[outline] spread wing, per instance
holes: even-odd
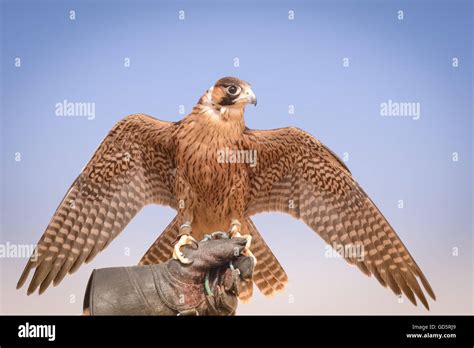
[[[161,121],[145,115],[131,115],[118,122],[105,138],[81,173],[74,182],[63,199],[38,243],[35,252],[29,260],[17,284],[17,289],[23,285],[32,269],[35,271],[28,289],[28,295],[38,288],[41,294],[53,281],[56,286],[67,273],[71,273],[78,269],[83,262],[89,262],[115,238],[142,207],[151,203],[166,205],[176,208],[173,192],[174,183],[174,155],[168,143],[175,124]]]
[[[427,293],[435,300],[435,295],[427,280],[407,249],[383,215],[354,179],[345,164],[331,151],[311,135],[297,128],[285,128],[276,130],[262,131],[247,130],[245,135],[246,147],[257,151],[257,165],[254,170],[250,169],[250,183],[251,187],[247,201],[247,212],[249,216],[262,212],[275,211],[287,213],[296,218],[301,219],[337,251],[341,252],[348,262],[355,265],[367,275],[373,274],[384,287],[389,286],[397,296],[403,292],[416,306],[416,295],[427,308],[430,308],[417,279],[421,281]]]

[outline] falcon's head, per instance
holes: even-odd
[[[225,77],[218,80],[213,87],[210,88],[207,93],[207,99],[216,109],[227,108],[242,108],[249,104],[257,105],[257,99],[249,83],[234,77]]]

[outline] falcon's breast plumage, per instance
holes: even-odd
[[[219,80],[201,97],[191,113],[178,122],[165,122],[143,114],[131,115],[118,122],[105,138],[66,194],[38,243],[36,252],[28,262],[18,283],[18,288],[24,284],[31,270],[35,272],[28,288],[28,295],[38,288],[41,294],[53,282],[55,286],[68,274],[78,269],[82,263],[90,261],[112,241],[144,206],[152,203],[173,207],[178,213],[139,262],[143,265],[164,262],[173,256],[187,263],[180,251],[181,246],[215,231],[230,231],[231,235],[249,235],[249,250],[257,259],[253,281],[266,296],[283,289],[289,278],[261,236],[250,217],[261,212],[284,212],[303,221],[333,247],[358,247],[360,255],[345,256],[346,261],[356,266],[367,275],[373,275],[384,286],[388,286],[398,295],[404,294],[416,305],[416,296],[429,309],[428,303],[419,281],[432,299],[436,297],[425,276],[393,229],[372,201],[354,179],[345,164],[330,150],[314,137],[300,129],[291,127],[271,130],[250,130],[244,124],[244,111],[247,104],[256,104],[256,98],[249,84],[237,78],[227,77]],[[252,296],[252,282],[248,282],[241,293],[242,300]]]

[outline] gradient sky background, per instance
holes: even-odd
[[[188,1],[2,1],[1,16],[1,243],[33,244],[38,240],[67,189],[113,124],[127,114],[141,112],[166,120],[178,120],[180,104],[189,112],[200,96],[220,77],[231,75],[250,81],[258,97],[258,107],[246,110],[247,126],[262,129],[294,125],[309,131],[338,154],[349,153],[348,167],[397,231],[432,284],[439,300],[431,303],[431,314],[473,314],[473,305],[472,84],[473,10],[471,1]],[[257,292],[250,304],[239,306],[240,314],[427,314],[426,309],[412,306],[406,298],[402,303],[388,290],[339,259],[325,257],[325,243],[303,223],[284,215],[260,215],[253,219],[291,278],[285,291],[269,300]],[[134,265],[175,215],[170,208],[151,206],[145,208],[107,250],[56,287],[41,295],[26,296],[26,290],[17,291],[14,287],[27,259],[0,258],[0,314],[80,314],[85,285],[93,268]],[[380,117],[380,104],[388,100],[421,103],[421,119]],[[79,117],[65,118],[55,116],[55,104],[64,100],[96,103],[95,120]],[[187,13],[184,22],[177,19],[180,9]],[[459,57],[459,68],[452,68],[452,57]],[[405,20],[397,20],[397,10],[404,10]],[[69,20],[69,10],[76,10],[76,21]],[[295,10],[295,20],[288,21],[288,10]],[[131,68],[123,67],[125,57],[131,58]],[[350,67],[341,66],[344,56],[350,59]],[[22,67],[14,67],[15,57],[21,57]],[[295,105],[295,115],[288,115],[288,105]],[[459,162],[452,162],[452,152],[459,152]],[[240,58],[240,68],[233,67],[234,57]],[[21,152],[21,162],[15,162],[15,152]],[[453,248],[458,248],[459,256],[453,256]],[[401,198],[405,208],[396,207]]]

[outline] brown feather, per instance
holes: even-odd
[[[52,281],[56,286],[66,275],[78,269],[82,263],[90,261],[116,237],[133,217],[145,204],[154,203],[168,205],[174,208],[177,204],[173,199],[173,173],[175,168],[169,141],[176,124],[157,120],[148,116],[139,114],[130,116],[120,121],[109,133],[63,199],[37,246],[39,251],[36,260],[30,259],[17,284],[18,288],[24,284],[30,271],[35,268],[35,272],[28,288],[29,295],[40,286],[40,293],[44,292]]]
[[[339,245],[346,246],[353,244],[364,246],[362,261],[346,256],[346,261],[354,263],[366,274],[373,274],[381,285],[389,287],[396,294],[404,293],[415,305],[417,296],[428,310],[428,303],[415,277],[418,277],[429,295],[435,300],[434,292],[423,274],[393,229],[371,200],[355,181],[344,163],[330,150],[310,135],[296,128],[285,128],[267,131],[246,130],[246,146],[257,150],[259,154],[259,166],[251,174],[250,196],[247,202],[246,214],[250,216],[261,212],[274,211],[284,212],[301,219],[322,237],[330,246]],[[293,201],[297,208],[289,206],[288,201]]]

